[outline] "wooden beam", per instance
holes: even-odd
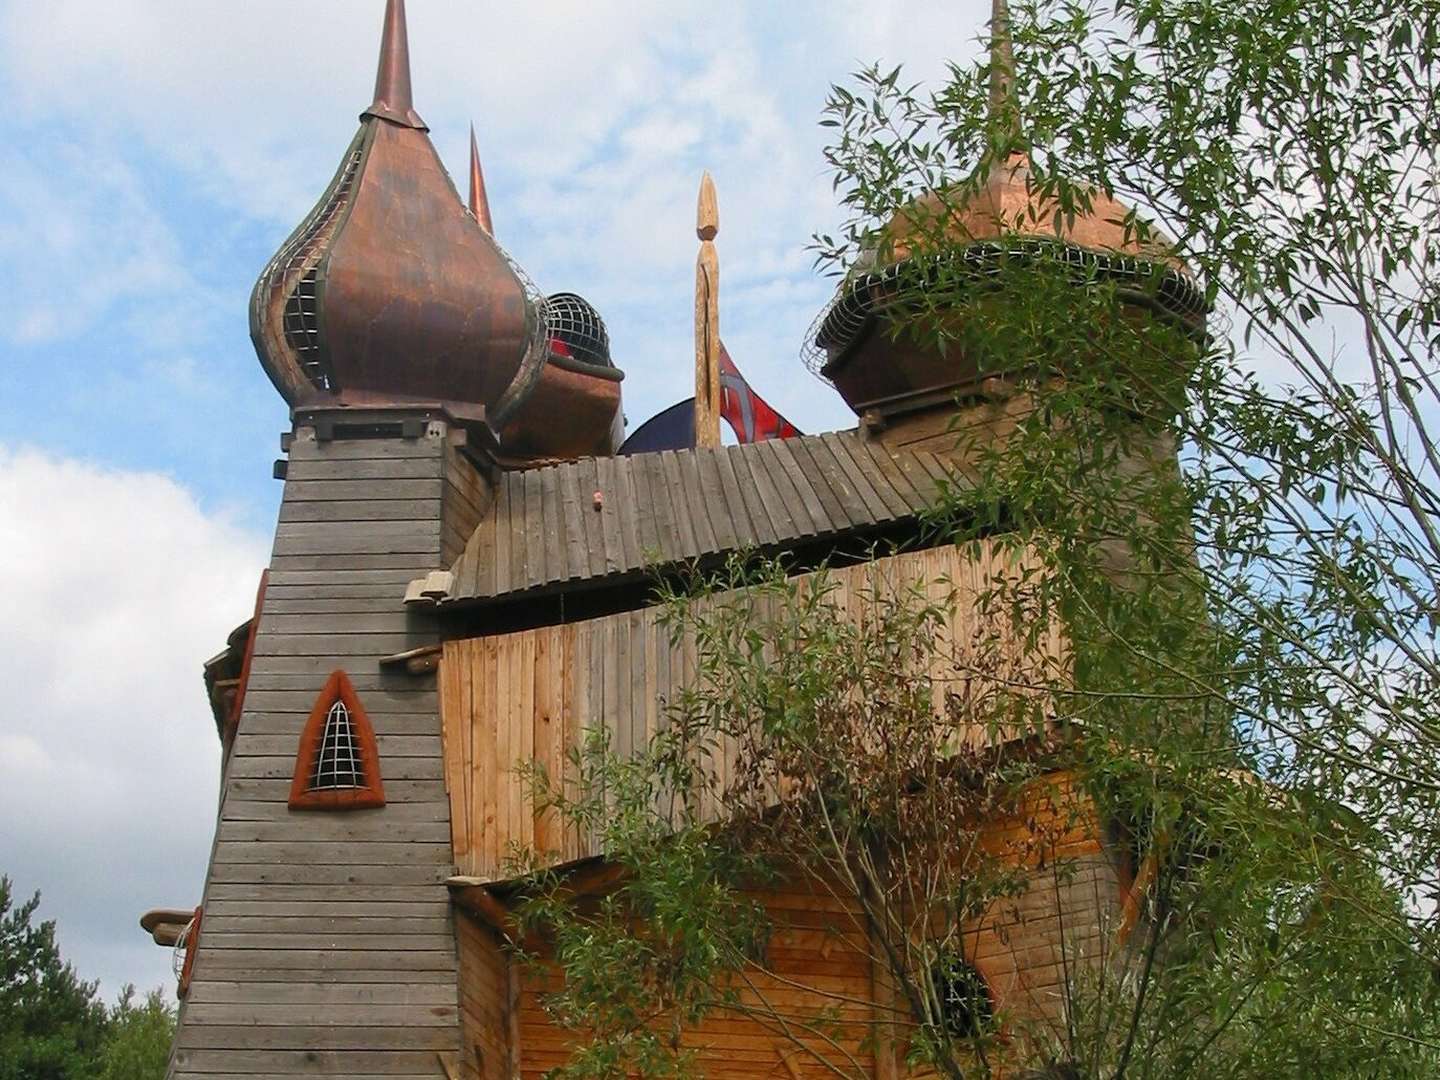
[[[145,913],[140,920],[141,928],[151,935],[156,944],[166,947],[173,947],[194,916],[194,909],[156,909]]]
[[[499,935],[512,943],[518,942],[519,935],[514,916],[510,909],[498,899],[480,879],[463,877],[452,877],[446,882],[455,903],[477,917]]]
[[[719,229],[718,204],[713,180],[707,170],[702,177],[697,204],[697,235],[701,242],[696,268],[695,321],[696,387],[695,392],[695,446],[700,447],[718,447],[720,443],[720,392],[719,361],[720,339],[718,304],[719,275],[718,256],[713,241]]]
[[[588,864],[582,865],[567,875],[565,883],[559,891],[560,895],[567,899],[597,894],[605,892],[629,875],[629,869],[621,864],[601,860],[597,860]]]
[[[381,658],[379,664],[381,668],[392,668],[403,667],[406,672],[413,675],[427,674],[438,669],[442,653],[442,645],[430,645],[403,651]]]
[[[478,919],[503,939],[513,944],[520,944],[522,937],[514,912],[492,889],[498,883],[482,878],[462,875],[449,877],[446,882],[454,903]],[[630,871],[625,866],[598,860],[582,865],[568,876],[556,895],[568,902],[581,897],[605,892],[625,878]]]

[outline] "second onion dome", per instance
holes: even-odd
[[[923,292],[946,273],[953,282],[971,282],[982,295],[1004,263],[1047,264],[1072,271],[1078,283],[1101,278],[1115,284],[1117,297],[1132,310],[1145,309],[1193,334],[1203,333],[1207,304],[1203,291],[1158,232],[1138,233],[1133,212],[1101,190],[1092,191],[1084,212],[1065,213],[1034,176],[1019,130],[1007,0],[993,0],[990,70],[990,120],[1003,132],[1010,149],[968,184],[932,190],[900,208],[880,232],[867,264],[854,270],[814,326],[806,346],[807,363],[836,387],[854,412],[881,420],[938,404],[947,405],[973,389],[986,375],[982,360],[931,335],[895,333],[910,305],[933,313],[934,293],[918,304],[905,291]]]
[[[574,293],[556,293],[544,302],[548,361],[535,389],[523,402],[501,434],[502,452],[508,455],[563,458],[612,454],[624,438],[620,383],[624,377],[611,358],[609,336],[603,320],[591,304]]]

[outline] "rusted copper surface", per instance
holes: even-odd
[[[469,207],[472,214],[487,234],[494,236],[493,225],[478,148],[475,130],[472,123],[470,134],[470,142]]]
[[[362,115],[361,128],[324,197],[262,273],[251,300],[252,334],[264,368],[293,408],[441,407],[458,419],[484,422],[500,436],[507,457],[566,457],[614,451],[623,432],[618,370],[550,362],[541,304],[490,235],[492,225],[474,130],[471,138],[470,205],[467,211],[413,107],[403,2],[389,0],[374,105]]]
[[[252,299],[252,332],[263,366],[291,406],[419,404],[445,406],[456,415],[502,426],[543,373],[545,358],[539,314],[510,263],[462,201],[411,104],[403,2],[389,0],[375,103],[363,116],[360,131],[325,196],[262,274]]]
[[[618,423],[621,411],[621,384],[619,380],[570,370],[549,362],[534,389],[501,433],[501,450],[507,457],[526,456],[565,459],[589,455],[612,455],[623,438],[623,423]]]
[[[992,0],[989,102],[993,120],[1005,123],[1004,138],[1012,150],[993,166],[979,190],[945,189],[928,193],[899,210],[886,226],[882,266],[874,269],[875,275],[913,256],[975,250],[988,244],[1012,247],[1018,242],[1052,244],[1126,257],[1126,262],[1160,263],[1187,280],[1190,274],[1161,236],[1152,233],[1143,244],[1127,225],[1128,209],[1101,191],[1092,192],[1089,212],[1069,215],[1059,213],[1058,203],[1038,192],[1028,156],[1023,151],[1021,121],[1015,100],[1013,47],[1008,0]],[[855,328],[860,335],[821,341],[828,358],[822,370],[856,412],[915,409],[920,401],[944,401],[982,376],[977,359],[952,346],[944,348],[906,336],[895,337],[883,321],[868,315]],[[860,316],[836,303],[829,313],[841,312],[840,326]]]
[[[495,411],[523,370],[533,312],[529,310],[523,287],[496,246],[465,211],[429,139],[422,132],[372,120],[376,129],[351,210],[328,254],[323,300],[324,332],[338,386],[343,391],[379,391],[393,396],[482,402]]]
[[[375,88],[375,100],[362,116],[373,116],[416,129],[428,130],[413,106],[407,23],[404,0],[387,0],[387,6]]]
[[[1148,242],[1140,243],[1132,228],[1127,235],[1125,224],[1129,209],[1100,190],[1093,193],[1089,213],[1056,216],[1057,204],[1037,194],[1028,156],[1018,152],[992,168],[983,187],[972,198],[962,199],[953,192],[942,195],[927,194],[896,214],[887,231],[894,244],[893,256],[898,260],[909,256],[918,239],[933,244],[938,239],[962,244],[1017,235],[1056,239],[1103,251],[1119,252],[1152,259],[1161,259],[1178,269],[1184,269],[1153,232]]]

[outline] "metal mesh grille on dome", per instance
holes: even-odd
[[[547,298],[546,325],[552,352],[591,365],[607,367],[612,366],[608,333],[603,320],[593,306],[574,293],[559,293]]]
[[[509,267],[524,292],[530,312],[527,322],[527,338],[521,372],[530,372],[529,377],[517,378],[490,410],[493,422],[502,426],[518,405],[530,391],[543,372],[549,354],[548,300],[525,270],[488,232],[486,237]]]
[[[364,152],[364,139],[358,134],[329,189],[292,237],[263,270],[252,300],[257,321],[273,296],[292,281],[284,310],[283,333],[307,377],[320,390],[335,390],[335,381],[318,334],[318,247],[338,220],[352,193]]]
[[[922,275],[924,280],[938,280],[947,273],[953,282],[982,287],[997,280],[1007,260],[1021,260],[1033,263],[1043,259],[1070,272],[1077,285],[1101,279],[1115,283],[1123,300],[1148,306],[1198,331],[1202,328],[1210,307],[1202,288],[1187,275],[1153,260],[1116,252],[1095,251],[1068,242],[1039,238],[1014,237],[1003,242],[978,242],[917,262],[914,258],[848,279],[810,327],[801,349],[802,361],[811,372],[828,382],[824,369],[833,356],[843,353],[857,341],[873,317],[888,305],[901,302],[901,279],[906,275]]]
[[[329,374],[322,367],[322,353],[319,335],[318,288],[318,266],[312,266],[300,277],[286,303],[283,314],[283,328],[287,340],[295,351],[311,381],[321,389],[331,389]]]

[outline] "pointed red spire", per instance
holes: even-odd
[[[469,209],[485,232],[493,237],[493,227],[484,178],[479,155],[475,129],[471,124]]]
[[[361,117],[373,116],[404,126],[427,131],[427,126],[415,111],[413,104],[407,25],[404,0],[387,0],[384,28],[375,89],[375,100]]]

